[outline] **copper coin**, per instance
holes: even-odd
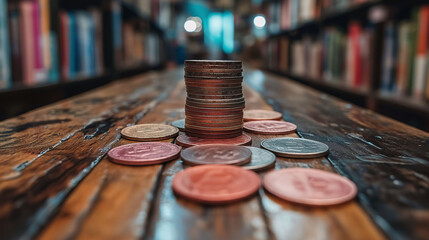
[[[263,140],[260,146],[274,153],[279,156],[283,157],[296,158],[313,158],[320,157],[324,156],[328,154],[329,148],[326,144],[316,141],[300,138],[286,137],[281,138],[274,138]]]
[[[223,144],[210,144],[212,145],[194,146],[186,149],[181,152],[181,157],[183,162],[189,165],[206,165],[211,164],[234,165],[242,165],[247,163],[251,161],[252,152],[248,149],[244,147],[240,146],[229,145]]]
[[[113,148],[108,153],[109,159],[113,162],[120,164],[129,165],[148,165],[157,164],[169,161],[178,158],[178,157],[182,148],[172,143],[158,142],[145,142],[143,143],[138,143],[128,144]]]
[[[174,137],[178,135],[179,130],[175,127],[163,124],[139,124],[122,129],[121,133],[122,137],[130,140],[139,141],[153,141],[162,140]]]
[[[222,165],[205,165],[203,166],[196,166],[182,171],[176,174],[172,182],[173,191],[177,194],[183,197],[199,202],[209,204],[224,204],[240,200],[248,197],[256,193],[260,186],[260,179],[258,175],[252,171],[246,170],[236,166]]]
[[[243,81],[243,76],[238,76],[240,77],[226,78],[206,78],[190,77],[186,77],[185,79],[185,83],[204,84],[239,84],[241,85]]]
[[[214,75],[206,76],[194,76],[184,75],[185,79],[198,79],[206,81],[215,80],[229,81],[234,80],[240,79],[243,76],[218,76]]]
[[[288,168],[270,172],[264,177],[263,182],[264,188],[274,195],[285,200],[301,204],[316,206],[324,206],[340,204],[351,200],[357,195],[357,187],[352,181],[340,175],[321,170],[304,168]]]
[[[177,144],[184,147],[188,147],[201,145],[214,144],[219,144],[240,145],[250,145],[252,141],[251,137],[245,134],[243,134],[239,136],[234,138],[220,139],[207,139],[195,137],[188,136],[184,134],[179,136],[176,139],[176,144]]]
[[[288,134],[292,133],[296,131],[296,125],[288,122],[269,120],[266,120],[262,121],[257,121],[245,122],[244,125],[244,130],[248,131],[249,132],[261,134]]]
[[[263,149],[255,147],[245,147],[252,151],[252,157],[250,162],[246,164],[241,166],[243,168],[248,170],[259,171],[265,170],[269,168],[271,168],[275,166],[276,157],[273,153]]]
[[[226,139],[235,138],[241,136],[242,132],[242,130],[232,131],[225,131],[221,132],[221,131],[214,132],[197,130],[191,131],[188,129],[185,130],[187,136],[200,138],[207,139]]]
[[[185,119],[179,119],[181,120],[177,120],[173,121],[171,125],[177,128],[181,131],[184,131],[185,127]]]
[[[233,68],[229,69],[221,68],[203,68],[189,67],[185,67],[185,72],[186,74],[193,73],[209,74],[214,73],[214,74],[225,73],[242,73],[242,68]]]
[[[185,67],[189,67],[194,66],[194,67],[198,66],[202,67],[213,66],[220,66],[223,68],[225,68],[233,66],[240,67],[241,69],[242,63],[241,61],[231,60],[185,60]]]
[[[282,119],[282,114],[278,112],[267,110],[245,110],[244,113],[244,121],[251,121],[270,120],[278,120]]]

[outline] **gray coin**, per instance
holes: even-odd
[[[261,171],[275,166],[275,164],[276,156],[272,153],[266,150],[260,148],[254,147],[245,147],[251,150],[252,154],[251,161],[247,164],[240,166],[248,170],[259,171]]]
[[[180,131],[184,131],[185,127],[185,119],[179,119],[181,120],[176,120],[171,123],[172,126],[177,127]]]
[[[277,138],[267,139],[261,142],[261,147],[262,147],[274,153],[279,156],[293,158],[312,158],[324,156],[328,154],[329,148],[326,144],[319,142],[311,140],[299,138],[284,137],[282,138]]]

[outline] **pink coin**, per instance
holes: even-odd
[[[182,148],[174,144],[163,142],[142,142],[140,143],[136,143],[123,145],[112,149],[108,152],[109,159],[113,162],[120,164],[129,165],[148,165],[157,164],[169,161],[178,158],[178,157]]]
[[[340,175],[321,170],[304,168],[288,168],[270,172],[263,179],[264,188],[274,195],[285,200],[301,204],[320,206],[334,205],[346,202],[354,198],[357,193],[357,187],[352,181]]]
[[[245,134],[243,134],[240,136],[231,138],[217,139],[207,139],[187,136],[186,134],[182,134],[176,138],[176,144],[177,144],[184,147],[188,147],[201,145],[216,144],[240,145],[250,145],[252,141],[251,137]]]
[[[296,131],[297,127],[296,125],[288,122],[271,120],[265,120],[263,121],[257,121],[245,122],[243,127],[245,131],[252,132],[250,133],[265,134],[288,134],[292,133]]]

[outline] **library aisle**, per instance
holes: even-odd
[[[163,0],[0,0],[0,239],[429,239],[429,194],[429,4],[422,0]]]

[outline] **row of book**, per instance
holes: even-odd
[[[103,73],[104,69],[103,56],[102,13],[97,7],[89,10],[69,11],[60,11],[60,38],[61,60],[61,65],[62,77],[65,79],[75,79],[95,76]]]
[[[381,87],[382,91],[394,93],[401,95],[411,95],[417,98],[425,97],[429,100],[429,5],[425,5],[420,8],[413,11],[411,19],[408,19],[397,22],[388,22],[385,29],[384,38],[385,43],[383,53],[382,76],[382,82]]]
[[[70,10],[60,10],[53,15],[50,8],[51,0],[32,0],[14,1],[0,0],[0,89],[23,84],[29,86],[42,83],[54,83],[60,80],[64,81],[88,78],[103,74],[109,61],[105,59],[106,54],[104,45],[107,37],[103,32],[103,16],[102,9],[94,6],[86,9]],[[131,67],[136,68],[146,65],[152,66],[159,65],[161,61],[160,57],[162,44],[162,39],[160,35],[152,30],[147,23],[147,19],[136,18],[128,19],[122,15],[123,8],[120,1],[112,1],[111,11],[112,17],[112,34],[111,39],[113,43],[114,69],[121,71]],[[54,31],[51,23],[52,19],[58,19],[58,32]],[[146,27],[140,26],[145,23]]]
[[[329,27],[323,30],[322,35],[315,38],[306,36],[298,40],[291,40],[285,36],[283,36],[268,42],[267,59],[269,68],[291,73],[298,76],[314,79],[322,79],[325,81],[338,82],[351,87],[367,87],[370,81],[371,76],[372,58],[370,55],[373,44],[373,31],[370,27],[366,28],[362,27],[358,22],[351,22],[348,27],[348,31],[345,33],[334,27]]]
[[[56,82],[59,78],[58,55],[57,36],[51,30],[49,0],[22,1],[18,2],[13,1],[9,3],[5,0],[0,0],[0,83],[0,88],[7,88],[14,82],[22,82],[28,85],[44,82]]]
[[[162,39],[159,34],[153,31],[150,31],[149,23],[136,19],[128,21],[123,21],[121,9],[118,2],[114,2],[112,8],[114,33],[120,32],[122,34],[114,34],[113,39],[114,44],[115,58],[114,60],[116,68],[121,69],[133,68],[134,67],[143,65],[152,66],[159,65],[161,61],[160,57],[162,50],[162,44],[161,43]]]
[[[143,63],[147,65],[156,65],[160,63],[159,55],[160,49],[160,39],[159,35],[136,26],[132,23],[128,22],[122,24],[122,39],[123,45],[122,45],[120,54],[118,55],[117,62],[120,66],[122,68],[132,67]]]
[[[282,0],[280,1],[274,1],[269,3],[268,7],[268,11],[266,15],[268,17],[269,25],[269,30],[274,33],[283,30],[292,29],[296,27],[300,24],[320,18],[322,14],[326,14],[331,12],[340,11],[348,8],[353,5],[361,4],[371,0]]]

